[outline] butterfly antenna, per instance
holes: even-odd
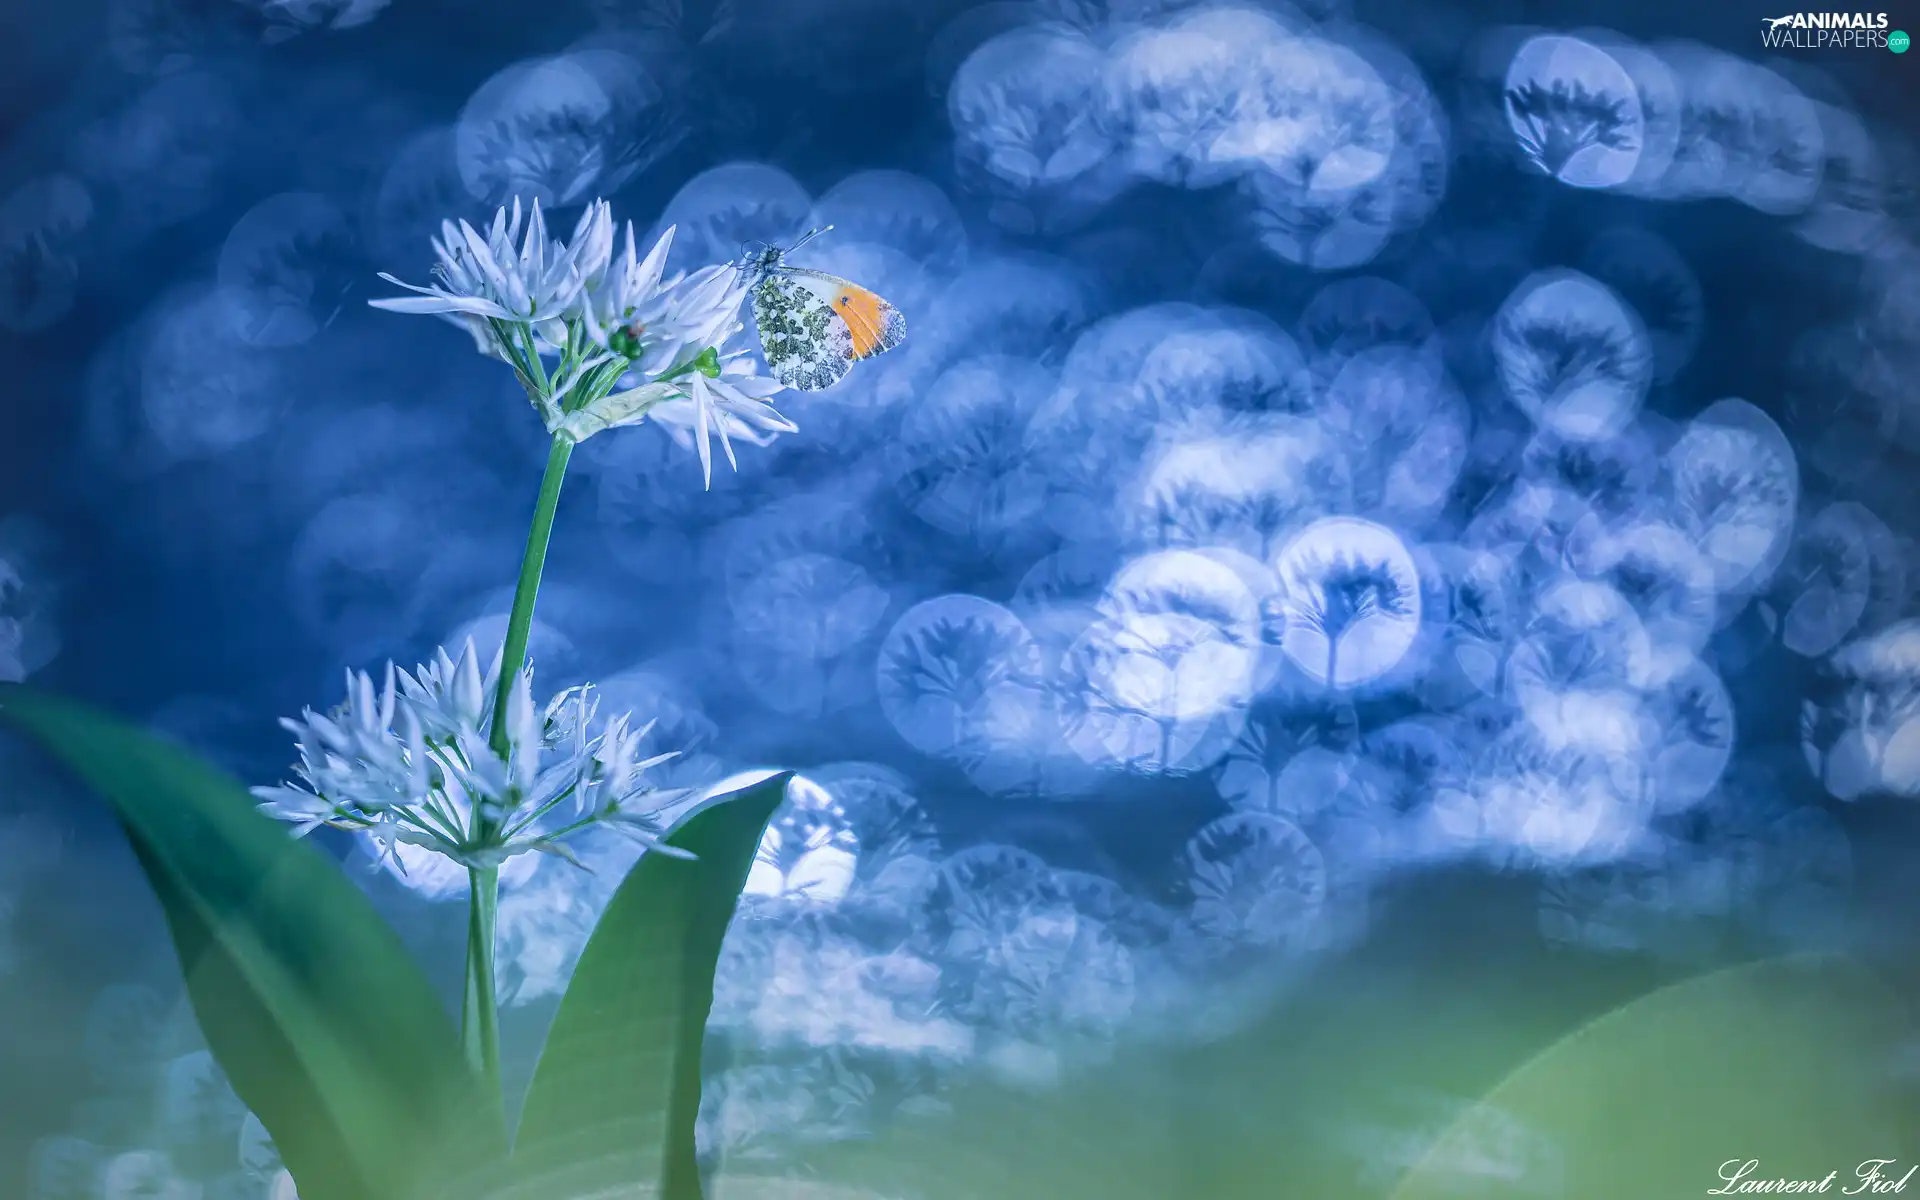
[[[784,252],[792,253],[815,238],[832,230],[834,226],[829,224],[809,231],[803,235]]]

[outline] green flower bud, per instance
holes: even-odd
[[[615,327],[608,335],[608,346],[610,350],[629,359],[639,358],[642,352],[641,335],[645,329],[637,323]]]

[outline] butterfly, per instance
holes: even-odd
[[[761,345],[769,369],[783,386],[803,391],[821,391],[845,377],[855,362],[876,356],[901,344],[906,338],[905,319],[898,309],[877,294],[841,277],[816,270],[785,265],[784,257],[833,226],[826,226],[808,233],[786,249],[762,243],[747,247],[739,266],[748,276],[753,311]]]

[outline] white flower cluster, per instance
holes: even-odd
[[[380,277],[420,295],[370,301],[388,311],[441,315],[468,330],[480,351],[511,365],[550,432],[577,442],[603,430],[656,419],[681,443],[697,449],[709,487],[711,480],[711,435],[717,432],[731,464],[734,436],[760,444],[797,428],[768,403],[781,385],[759,374],[746,349],[721,350],[743,327],[737,316],[750,281],[731,263],[667,277],[663,272],[674,232],[670,227],[643,258],[639,255],[631,221],[618,254],[610,206],[603,200],[587,205],[567,243],[551,239],[537,200],[525,220],[518,200],[500,210],[485,237],[466,222],[443,222],[433,286],[418,287],[383,273]]]
[[[503,758],[489,744],[501,665],[498,659],[483,677],[471,641],[456,662],[444,650],[409,674],[389,664],[382,687],[368,673],[348,671],[346,702],[326,715],[307,710],[300,719],[281,722],[297,736],[296,782],[254,789],[265,813],[294,823],[301,835],[320,825],[370,833],[391,855],[396,842],[428,848],[470,868],[491,869],[520,852],[548,853],[579,863],[563,839],[591,825],[602,824],[629,835],[647,848],[681,855],[660,843],[663,812],[688,797],[687,791],[654,789],[643,779],[646,771],[678,753],[640,757],[652,723],[636,727],[627,714],[600,721],[591,687],[567,688],[541,709],[533,702],[531,668],[522,669],[508,693],[505,720],[509,750]]]

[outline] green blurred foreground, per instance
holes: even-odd
[[[724,1170],[712,1187],[716,1200],[1095,1200],[1332,1200],[1336,1197],[1646,1200],[1709,1195],[1726,1160],[1759,1158],[1757,1177],[1816,1178],[1839,1172],[1828,1193],[1839,1195],[1863,1160],[1896,1158],[1911,1166],[1919,1124],[1910,1101],[1892,1091],[1889,1054],[1906,1032],[1906,1014],[1884,985],[1856,964],[1773,962],[1720,971],[1589,1009],[1597,1018],[1566,1020],[1571,1009],[1633,982],[1611,972],[1541,970],[1533,980],[1461,968],[1453,984],[1355,965],[1320,1001],[1291,1004],[1265,1028],[1208,1050],[1114,1065],[1059,1093],[1027,1096],[986,1088],[958,1097],[953,1115],[895,1126],[873,1142],[832,1148],[807,1162],[805,1181]],[[1461,1100],[1449,1118],[1439,1096]]]

